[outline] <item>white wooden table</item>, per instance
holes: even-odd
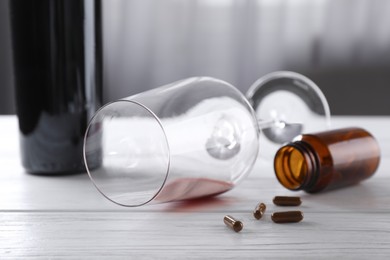
[[[47,177],[26,174],[20,164],[17,123],[16,116],[0,116],[0,259],[24,257],[37,258],[70,258],[83,259],[87,257],[96,258],[173,258],[177,259],[190,258],[278,258],[327,258],[340,257],[369,259],[374,258],[390,259],[390,117],[341,117],[333,119],[333,126],[363,126],[374,134],[382,146],[382,159],[380,168],[373,178],[353,187],[316,195],[309,195],[302,192],[294,193],[283,188],[274,177],[272,168],[258,163],[250,176],[240,185],[231,191],[216,198],[204,201],[172,203],[134,208],[124,208],[113,204],[103,198],[95,189],[85,174]],[[274,195],[300,195],[304,203],[298,208],[304,212],[304,221],[292,224],[274,224],[269,216],[273,211],[293,209],[276,207],[271,203]],[[234,233],[225,226],[222,220],[226,213],[244,221],[244,229],[239,233]],[[267,213],[263,219],[255,221],[251,212],[259,201],[267,204]]]

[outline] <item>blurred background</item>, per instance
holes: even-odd
[[[288,1],[274,0],[194,0],[190,1],[174,0],[103,0],[103,15],[104,103],[191,76],[210,76],[222,79],[231,83],[245,93],[253,82],[266,73],[278,70],[292,70],[306,75],[319,85],[329,102],[332,114],[337,115],[390,115],[390,1],[382,0],[295,0]],[[14,114],[15,110],[9,12],[9,0],[0,0],[0,114]]]

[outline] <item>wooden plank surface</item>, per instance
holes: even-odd
[[[335,125],[351,124],[358,121],[374,131],[381,143],[383,158],[380,168],[373,178],[356,186],[316,195],[310,195],[303,192],[293,193],[281,187],[274,177],[272,170],[265,164],[258,162],[251,175],[233,190],[213,199],[171,203],[134,208],[125,208],[114,205],[103,198],[95,189],[85,174],[67,176],[47,177],[30,175],[25,173],[19,163],[17,140],[17,129],[15,117],[0,117],[1,132],[0,137],[0,259],[11,259],[20,257],[41,258],[130,258],[229,258],[329,258],[340,257],[354,259],[365,259],[370,258],[387,259],[390,255],[390,196],[389,137],[384,129],[389,123],[389,118],[375,119],[341,118]],[[271,221],[270,214],[275,211],[297,209],[292,207],[285,208],[273,206],[272,199],[276,195],[301,195],[303,203],[298,209],[304,211],[304,219],[301,223],[289,224],[276,224]],[[244,229],[239,233],[234,233],[224,225],[222,220],[225,214],[231,214],[244,222]],[[267,204],[267,213],[262,220],[255,220],[251,213],[256,204],[261,201]]]
[[[174,258],[178,259],[189,258],[236,258],[240,259],[253,258],[272,258],[305,257],[314,259],[334,257],[368,259],[375,257],[385,257],[390,255],[390,234],[388,229],[390,221],[386,214],[368,212],[348,214],[338,212],[320,213],[308,212],[303,222],[296,224],[276,224],[271,222],[268,216],[263,220],[257,221],[244,212],[234,213],[244,221],[244,229],[239,233],[234,233],[222,224],[222,213],[209,212],[197,213],[135,212],[97,212],[13,212],[1,216],[1,253],[3,257],[34,257],[38,258],[71,257],[82,259],[86,257],[133,257]]]

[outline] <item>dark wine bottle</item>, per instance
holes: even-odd
[[[85,168],[83,163],[82,150],[84,134],[88,121],[97,108],[101,106],[102,92],[102,55],[101,22],[101,2],[97,0],[36,0],[32,1],[18,0],[11,0],[10,5],[14,71],[16,94],[17,115],[19,119],[20,139],[22,163],[27,172],[38,174],[53,174],[83,172]]]

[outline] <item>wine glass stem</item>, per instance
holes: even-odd
[[[258,126],[259,130],[267,129],[270,128],[275,127],[280,121],[274,119],[264,120],[261,119],[257,119]]]

